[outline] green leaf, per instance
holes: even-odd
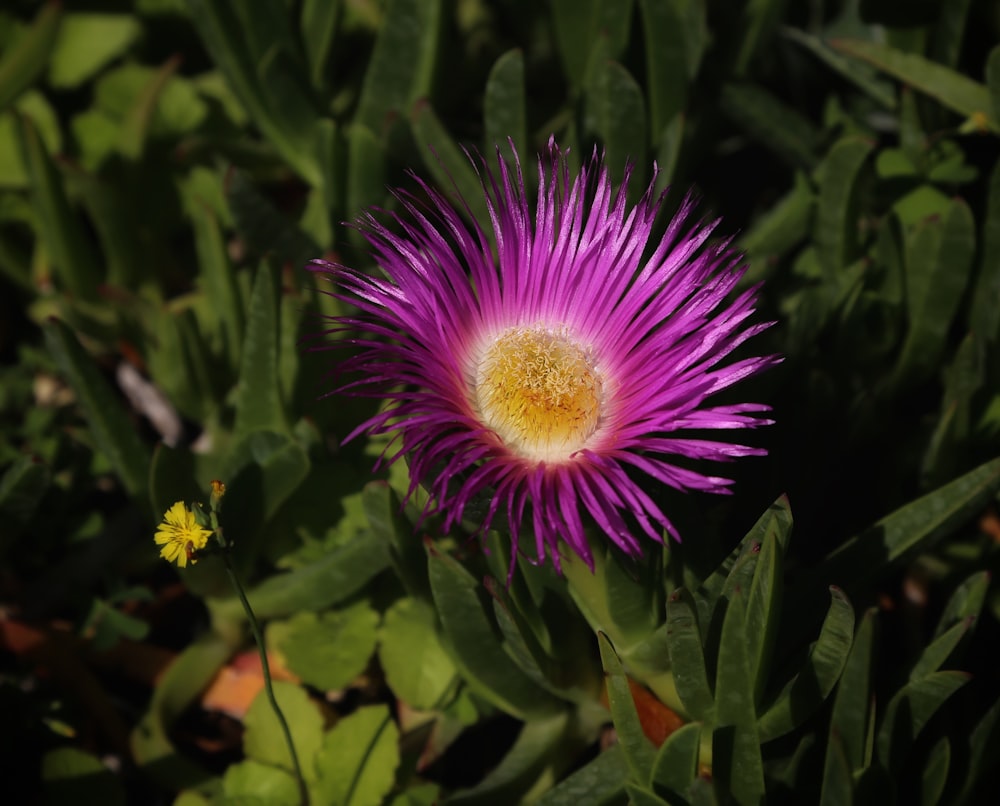
[[[946,787],[951,759],[951,745],[947,736],[941,736],[931,749],[921,775],[922,779],[921,791],[922,795],[922,804],[933,806],[939,803]]]
[[[379,658],[387,683],[396,697],[417,710],[433,710],[442,708],[445,699],[453,689],[456,675],[454,664],[441,643],[436,630],[434,610],[426,601],[404,597],[386,611],[379,634]]]
[[[179,754],[169,737],[174,723],[210,683],[229,656],[232,650],[218,635],[207,634],[187,646],[170,665],[155,687],[147,712],[132,732],[131,741],[132,754],[141,771],[169,791],[209,785],[212,777],[210,773],[194,761]]]
[[[348,716],[341,719],[325,736],[316,762],[320,778],[316,787],[317,803],[339,804],[343,806],[378,806],[393,787],[397,767],[400,762],[399,731],[386,705],[363,706]]]
[[[4,558],[21,535],[28,527],[52,480],[52,475],[48,466],[35,456],[22,456],[11,464],[0,478],[0,523],[5,524],[0,541],[0,561]]]
[[[708,37],[705,4],[678,0],[640,0],[646,61],[650,133],[656,140],[686,107],[690,82],[698,70]]]
[[[251,804],[258,801],[276,806],[300,806],[300,796],[298,784],[294,776],[284,769],[250,759],[229,765],[223,777],[223,790],[227,804],[234,801],[241,803],[247,801]]]
[[[853,538],[830,555],[817,574],[804,575],[800,589],[807,590],[817,577],[849,581],[852,588],[863,585],[874,573],[912,551],[924,549],[965,522],[984,507],[1000,489],[1000,459],[994,459],[934,491],[902,507],[879,521],[863,533]]]
[[[631,21],[632,1],[628,0],[614,4],[603,3],[598,0],[554,0],[551,7],[551,19],[557,47],[563,63],[563,72],[573,92],[580,89],[586,78],[595,51],[604,51],[606,58],[618,59],[626,45]]]
[[[617,655],[606,635],[598,632],[598,638],[602,664],[604,668],[609,705],[617,734],[633,781],[650,781],[655,755],[654,748],[644,733],[627,678]]]
[[[278,377],[278,302],[277,273],[263,262],[257,272],[250,304],[240,366],[240,374],[236,393],[234,437],[238,439],[258,430],[284,433],[288,431],[288,423],[280,393]]]
[[[970,308],[969,327],[986,341],[995,344],[1000,340],[1000,160],[998,160],[990,173],[985,211],[982,219],[980,239],[980,257],[978,275]],[[995,51],[999,74],[1000,72],[1000,45]],[[1000,74],[996,84],[1000,87]]]
[[[935,630],[935,638],[940,636],[956,624],[960,623],[969,618],[978,618],[984,604],[991,582],[991,575],[989,571],[983,570],[973,574],[961,583],[952,594],[943,611]]]
[[[258,620],[286,616],[302,610],[320,611],[349,598],[367,585],[376,574],[388,567],[389,562],[384,546],[367,534],[362,534],[345,544],[341,545],[304,567],[287,573],[275,574],[246,592]],[[218,612],[230,618],[242,616],[242,608],[235,599],[218,604]]]
[[[583,802],[594,806],[610,806],[620,804],[628,771],[621,745],[614,745],[601,753],[594,759],[573,773],[543,795],[536,802],[537,806],[578,806]]]
[[[412,131],[423,155],[425,166],[434,177],[439,187],[452,188],[461,196],[463,204],[458,206],[461,211],[466,204],[481,227],[488,228],[490,221],[481,182],[469,158],[449,135],[427,101],[419,101],[414,108],[412,118]]]
[[[815,206],[815,197],[810,184],[802,174],[798,173],[792,190],[776,203],[755,222],[749,230],[739,238],[739,245],[748,255],[750,267],[742,282],[746,284],[756,283],[768,276],[777,259],[801,243],[809,232]]]
[[[893,110],[897,107],[896,97],[891,86],[885,80],[877,79],[871,67],[845,57],[833,49],[823,40],[797,28],[785,27],[781,32],[783,36],[800,45],[812,53],[829,67],[853,84],[886,109]]]
[[[993,121],[1000,121],[1000,44],[991,50],[987,58],[985,72],[990,99],[990,107]]]
[[[787,499],[782,499],[787,508],[777,511],[789,520],[779,525],[776,514],[763,539],[747,601],[746,620],[747,649],[754,686],[755,703],[760,704],[769,676],[770,663],[780,618],[782,594],[783,556],[790,524],[791,515],[787,507]],[[777,537],[780,530],[784,538]]]
[[[435,605],[456,666],[473,691],[506,712],[520,718],[538,718],[559,712],[564,707],[560,702],[535,684],[504,651],[498,638],[498,631],[488,614],[480,595],[482,588],[468,572],[452,558],[428,548],[428,568]]]
[[[229,173],[226,182],[226,199],[233,218],[235,227],[251,254],[269,258],[273,269],[290,264],[298,268],[320,253],[318,244],[276,207],[255,183],[246,171],[234,170]]]
[[[795,168],[810,169],[817,161],[816,154],[820,141],[820,134],[813,123],[800,113],[757,84],[730,83],[723,87],[720,99],[722,111],[745,130],[747,134]]]
[[[423,544],[415,533],[413,526],[402,513],[402,505],[398,495],[385,481],[373,481],[366,484],[362,492],[363,508],[374,537],[384,545],[394,569],[410,595],[417,598],[430,599],[430,587],[427,571],[427,559]]]
[[[367,127],[354,122],[346,128],[347,151],[346,208],[351,217],[359,216],[363,211],[371,207],[382,204],[386,196],[386,156],[381,143],[373,131]],[[361,234],[352,229],[349,236],[356,245],[365,250],[369,248],[367,242]]]
[[[1000,743],[1000,700],[996,700],[990,707],[968,735],[966,750],[968,762],[961,791],[955,798],[954,802],[959,805],[972,803],[970,797],[978,790],[983,788],[979,785],[986,766],[992,773],[995,763],[997,747]]]
[[[820,806],[854,806],[854,778],[843,744],[839,736],[831,732],[828,744],[820,797]]]
[[[815,230],[815,241],[820,262],[828,279],[835,287],[840,284],[842,271],[858,257],[859,243],[859,191],[862,169],[873,149],[870,142],[856,138],[846,138],[835,144],[828,153],[819,169],[819,192]]]
[[[714,699],[709,685],[703,649],[703,641],[700,633],[695,602],[690,593],[683,589],[677,589],[667,598],[666,611],[667,636],[672,672],[680,699],[689,715],[696,720],[709,720],[714,709]]]
[[[645,104],[640,86],[624,67],[616,62],[608,61],[597,68],[586,89],[587,111],[593,122],[593,128],[603,142],[606,151],[604,160],[613,178],[621,178],[627,164],[643,166],[646,162],[646,149],[647,137]],[[633,182],[630,191],[630,198],[638,198],[644,190],[640,182]]]
[[[78,87],[90,79],[109,63],[126,52],[143,32],[137,19],[126,14],[70,13],[65,16],[60,28],[49,66],[49,80],[53,87],[63,89]]]
[[[441,0],[388,0],[385,16],[363,83],[354,122],[376,134],[385,132],[390,114],[406,112],[416,100],[429,95],[443,17],[443,5]]]
[[[161,68],[157,69],[139,92],[131,109],[123,122],[120,133],[120,151],[126,157],[133,160],[139,159],[142,155],[153,126],[154,117],[161,99],[180,65],[180,59],[176,57],[166,61]]]
[[[749,0],[744,6],[740,27],[743,33],[736,59],[735,71],[738,76],[746,73],[753,60],[767,42],[783,15],[787,0]]]
[[[853,608],[845,595],[837,587],[830,587],[831,603],[817,640],[810,648],[808,656],[802,668],[786,686],[758,720],[758,731],[762,742],[766,742],[790,732],[800,725],[821,706],[835,686],[844,668],[852,646],[855,620]]]
[[[520,803],[530,799],[527,795],[554,777],[552,765],[563,748],[570,724],[569,714],[563,713],[544,719],[536,719],[525,723],[513,745],[500,762],[475,787],[459,790],[447,799],[448,806],[476,806],[483,803]]]
[[[62,4],[58,2],[48,2],[40,9],[29,30],[18,39],[13,45],[7,48],[0,63],[0,111],[2,111],[24,91],[30,87],[49,63],[62,20]]]
[[[975,246],[974,220],[967,204],[960,199],[953,199],[943,219],[927,219],[907,241],[907,269],[906,273],[908,328],[896,373],[899,378],[923,378],[934,370],[945,347],[949,330],[971,273]]]
[[[742,589],[736,588],[726,608],[719,648],[715,693],[715,708],[712,738],[713,762],[713,777],[739,804],[758,804],[764,797],[764,780],[759,738],[757,733],[752,678],[745,636],[746,599]]]
[[[133,496],[144,495],[149,477],[150,455],[147,446],[143,444],[126,411],[90,357],[79,343],[71,330],[61,321],[52,319],[45,326],[46,343],[64,376],[75,391],[88,422],[91,433],[98,448],[108,459],[125,488]]]
[[[849,776],[866,767],[870,760],[870,737],[873,725],[871,712],[874,659],[875,616],[877,612],[873,609],[866,612],[859,626],[838,687],[831,714],[824,774],[824,792],[830,787],[840,788],[839,781],[845,770]]]
[[[912,680],[897,692],[886,708],[876,741],[878,756],[887,767],[899,771],[913,742],[920,733],[926,723],[953,693],[968,682],[970,675],[963,672],[944,671],[932,673],[920,679]]]
[[[97,299],[97,288],[102,276],[99,259],[67,197],[61,177],[39,134],[38,129],[29,117],[20,116],[18,132],[23,162],[26,168],[31,190],[31,199],[39,233],[62,285],[73,296],[82,300],[93,301]]]
[[[269,624],[269,642],[273,638],[289,669],[306,684],[322,691],[335,691],[345,688],[365,670],[376,647],[378,632],[379,614],[363,601],[346,608],[318,615],[312,612],[295,613],[287,622]]]
[[[911,670],[909,677],[910,681],[918,680],[941,668],[958,646],[973,624],[974,617],[970,616],[955,624],[939,636],[924,649]]]
[[[657,790],[672,798],[678,793],[684,792],[697,776],[702,729],[701,723],[693,722],[687,724],[670,734],[657,753],[653,766],[650,784]]]
[[[968,118],[981,118],[986,126],[995,131],[1000,131],[1000,126],[992,114],[989,92],[985,86],[961,74],[914,53],[907,53],[878,42],[852,39],[837,39],[829,43],[837,50],[867,62],[938,101],[942,105]]]
[[[626,792],[628,796],[630,806],[671,806],[668,802],[659,797],[656,793],[630,782],[626,784]]]
[[[500,56],[491,68],[484,92],[484,150],[487,155],[497,146],[508,156],[508,137],[512,140],[516,147],[523,150],[529,148],[526,108],[523,53],[518,49],[513,49]]]
[[[338,19],[341,12],[341,0],[305,0],[302,6],[300,27],[306,56],[310,66],[310,74],[313,87],[322,88],[326,83],[326,67],[332,53],[337,30]]]
[[[120,779],[96,757],[75,747],[67,746],[48,751],[41,760],[41,776],[46,803],[63,803],[98,804],[105,806],[123,806],[126,802],[125,791]]]
[[[306,691],[302,687],[286,681],[274,681],[272,685],[275,697],[289,728],[304,778],[311,781],[316,779],[315,759],[323,741],[323,717],[316,703],[311,701]],[[261,690],[251,703],[244,717],[243,747],[247,758],[294,772],[294,767],[282,728],[265,691]]]

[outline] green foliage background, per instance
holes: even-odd
[[[93,803],[298,803],[287,757],[263,698],[249,707],[235,753],[211,753],[192,739],[202,689],[247,641],[242,613],[215,558],[177,574],[158,561],[151,534],[173,501],[205,499],[209,479],[227,481],[225,524],[271,647],[300,681],[279,683],[314,803],[758,803],[973,803],[995,789],[1000,687],[988,659],[997,639],[1000,443],[1000,9],[991,0],[159,0],[14,3],[0,11],[0,614],[0,747],[14,792]],[[752,348],[783,353],[785,364],[734,393],[773,404],[778,425],[754,436],[770,455],[735,468],[737,494],[726,501],[671,495],[663,501],[687,539],[632,565],[609,551],[595,577],[569,569],[566,581],[524,562],[507,588],[504,536],[492,533],[485,553],[462,534],[437,535],[432,521],[413,534],[419,500],[400,508],[406,470],[371,472],[383,444],[339,442],[370,410],[364,401],[328,399],[330,355],[303,349],[342,308],[302,268],[314,256],[370,268],[362,238],[343,223],[371,206],[394,207],[388,187],[414,187],[408,169],[467,199],[471,216],[486,218],[476,173],[462,149],[508,155],[512,140],[527,168],[552,134],[577,166],[598,147],[617,178],[633,163],[632,196],[667,188],[660,227],[691,187],[748,257],[747,283],[764,281],[761,315],[778,321]],[[100,658],[134,643],[179,653],[155,687],[132,690]],[[644,735],[626,674],[685,717],[686,726],[656,747]],[[13,637],[23,625],[41,629],[62,656],[24,654]],[[612,721],[619,744],[597,752]],[[332,707],[322,693],[347,693]]]

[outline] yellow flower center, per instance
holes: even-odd
[[[514,327],[502,332],[485,350],[477,369],[475,394],[478,407],[487,425],[495,431],[510,449],[529,458],[544,461],[562,461],[581,448],[598,427],[601,411],[602,383],[590,352],[570,337],[565,330],[554,330],[542,327]]]

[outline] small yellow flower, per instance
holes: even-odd
[[[185,567],[189,559],[193,565],[197,561],[195,553],[205,547],[212,532],[203,528],[197,523],[194,513],[180,501],[172,505],[165,515],[154,537],[156,543],[161,546],[160,556],[171,562],[176,562],[179,567]]]

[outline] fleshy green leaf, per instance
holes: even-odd
[[[688,714],[696,720],[708,720],[713,710],[714,701],[708,679],[703,649],[703,643],[699,628],[695,603],[690,593],[678,588],[668,599],[666,607],[667,638],[673,675],[679,696]]]
[[[654,139],[660,137],[666,128],[685,108],[691,79],[697,72],[708,37],[705,4],[680,0],[640,0],[639,6],[642,17],[647,72],[650,130]]]
[[[448,804],[472,806],[486,802],[503,803],[523,802],[530,799],[526,797],[539,783],[544,785],[555,776],[551,766],[562,748],[570,721],[566,713],[543,719],[529,720],[521,730],[516,741],[497,766],[490,771],[475,787],[458,791],[448,798]]]
[[[602,633],[598,633],[598,638],[602,662],[605,672],[608,699],[619,742],[622,748],[633,780],[644,782],[650,780],[655,754],[651,743],[644,734],[631,692],[629,683],[618,657],[608,638]]]
[[[872,149],[871,143],[857,138],[840,140],[828,153],[819,170],[819,194],[817,207],[815,241],[820,262],[829,281],[836,284],[840,281],[843,269],[858,257],[859,237],[859,181],[862,169]]]
[[[498,639],[497,629],[489,617],[480,596],[480,587],[470,573],[452,558],[429,549],[428,566],[434,601],[456,665],[472,690],[504,711],[521,718],[547,716],[562,710],[560,702],[531,681],[504,651]]]
[[[34,211],[39,232],[61,283],[70,294],[82,300],[96,300],[97,288],[102,277],[99,258],[67,196],[62,179],[33,121],[25,116],[20,116],[18,131],[23,161],[28,174]]]
[[[378,806],[393,787],[396,770],[400,762],[399,731],[386,705],[363,706],[341,720],[325,735],[316,763],[319,773],[316,802],[352,806]]]
[[[946,671],[932,673],[922,678],[910,682],[897,692],[887,706],[877,736],[876,744],[879,757],[889,769],[899,769],[910,747],[926,723],[953,693],[968,682],[971,676],[966,673]]]
[[[736,588],[726,607],[719,647],[712,740],[713,756],[713,777],[739,804],[757,804],[764,797],[764,777],[754,704],[753,685],[745,635],[746,596],[742,589]]]
[[[873,727],[871,721],[872,679],[874,663],[875,610],[869,610],[865,614],[859,626],[838,687],[831,715],[824,772],[824,793],[828,788],[841,789],[840,781],[845,771],[849,777],[867,765],[870,760],[869,742]],[[831,802],[841,802],[836,798]]]
[[[25,90],[30,87],[49,63],[62,20],[62,4],[58,2],[48,2],[41,8],[28,31],[12,46],[7,49],[0,61],[0,111],[2,111]]]
[[[500,147],[504,154],[508,155],[508,137],[512,140],[517,148],[524,150],[529,146],[528,139],[524,75],[524,58],[521,51],[515,49],[507,52],[497,59],[490,71],[484,93],[484,148],[487,155],[496,147]]]
[[[816,163],[816,153],[820,140],[820,135],[814,124],[803,115],[760,86],[748,83],[730,83],[723,88],[720,99],[722,111],[744,129],[748,135],[769,149],[793,167],[809,169]]]
[[[921,791],[922,795],[922,803],[928,806],[939,803],[946,787],[951,759],[951,745],[947,736],[941,736],[931,749],[921,775],[922,779]]]
[[[386,129],[390,113],[402,114],[416,101],[429,94],[443,16],[442,0],[390,0],[387,4],[384,19],[365,75],[354,123],[380,134]]]
[[[584,802],[598,806],[609,806],[620,803],[626,780],[628,768],[620,745],[614,745],[607,750],[602,752],[593,760],[573,773],[538,799],[537,806],[578,806]]]
[[[959,585],[952,594],[940,618],[935,631],[935,637],[939,637],[956,624],[970,618],[978,618],[986,599],[991,581],[991,575],[989,571],[984,570],[973,574]]]
[[[834,48],[851,56],[863,60],[933,98],[946,107],[968,118],[981,117],[984,126],[988,126],[995,131],[1000,131],[1000,127],[992,115],[989,93],[985,86],[961,74],[914,53],[907,53],[878,42],[850,39],[839,39],[830,42]]]
[[[647,140],[645,103],[641,89],[635,80],[624,67],[616,62],[608,61],[597,68],[586,92],[587,113],[592,117],[593,127],[605,146],[605,162],[613,178],[621,177],[627,163],[644,166],[646,162],[646,146]],[[644,190],[641,182],[635,181],[630,185],[630,198],[637,199]]]
[[[126,411],[91,358],[84,350],[71,330],[62,321],[50,320],[45,327],[46,342],[61,371],[75,391],[86,416],[95,444],[108,459],[125,488],[134,496],[141,496],[145,491],[149,476],[150,452],[141,440]]]
[[[821,706],[835,686],[844,668],[852,645],[855,619],[853,608],[845,595],[838,588],[830,587],[831,603],[817,640],[811,647],[804,665],[758,720],[758,732],[763,743],[792,731]]]
[[[278,291],[276,274],[266,262],[258,268],[248,314],[245,340],[243,346],[237,390],[234,435],[237,439],[258,430],[281,433],[289,430],[278,380]]]
[[[672,733],[666,740],[657,753],[652,770],[651,785],[669,797],[685,791],[697,776],[702,729],[702,725],[696,721],[685,725]]]

